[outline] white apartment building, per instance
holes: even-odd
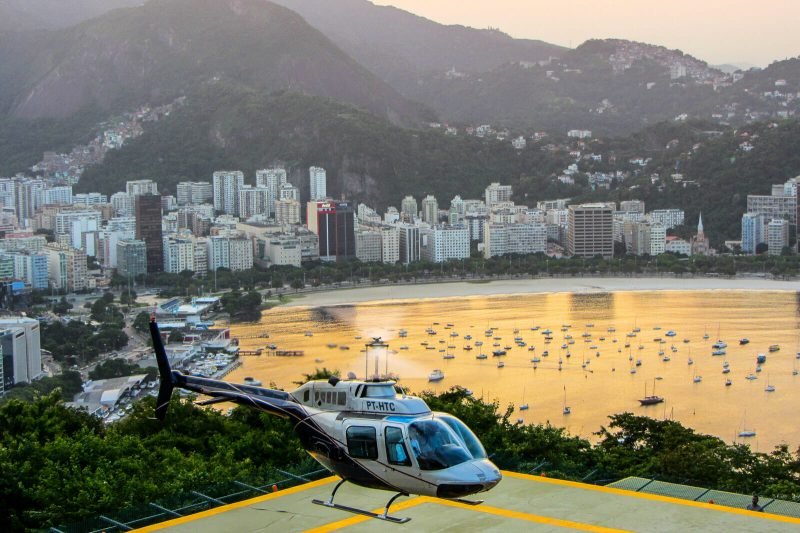
[[[688,241],[675,237],[668,237],[665,244],[665,252],[668,252],[690,256],[692,255],[691,245]]]
[[[48,257],[48,271],[50,278],[52,288],[74,292],[86,289],[88,284],[87,265],[86,253],[81,250],[62,245],[52,243],[45,246],[44,250]]]
[[[172,237],[166,237],[164,241],[163,255],[164,259],[164,272],[176,274],[185,271],[195,271],[195,244],[194,240],[190,238]]]
[[[0,397],[5,394],[4,381],[12,384],[27,383],[43,375],[43,370],[41,357],[40,334],[40,326],[39,321],[31,318],[0,318],[0,362],[10,360],[10,365],[0,365],[1,374],[3,378],[0,382]]]
[[[108,203],[108,199],[107,195],[99,193],[80,193],[72,195],[72,204],[79,205],[89,206],[90,205],[99,205]]]
[[[640,200],[626,200],[620,202],[619,211],[627,213],[645,213],[645,202]]]
[[[115,216],[124,217],[134,216],[134,197],[124,192],[119,192],[112,195],[110,200]]]
[[[586,130],[574,129],[567,131],[567,137],[572,138],[584,139],[592,137],[592,130]]]
[[[401,202],[401,216],[403,216],[403,219],[409,222],[413,222],[418,216],[418,205],[416,199],[411,195],[405,197]]]
[[[356,257],[361,261],[367,263],[382,261],[382,236],[380,230],[372,228],[362,228],[355,232],[355,237]]]
[[[240,271],[247,270],[253,267],[254,260],[253,245],[251,240],[238,235],[228,234],[220,235],[208,237],[208,259],[209,271],[213,271],[219,268],[226,268],[232,271]]]
[[[772,219],[767,226],[767,235],[768,255],[780,255],[785,247],[789,247],[789,221],[782,219]]]
[[[256,187],[267,188],[268,192],[267,202],[270,216],[274,209],[274,204],[279,198],[279,193],[281,186],[287,184],[287,173],[284,167],[274,167],[256,171]]]
[[[42,199],[41,204],[44,205],[48,204],[65,205],[73,204],[73,195],[72,186],[58,186],[45,189],[42,193]]]
[[[765,215],[767,219],[787,219],[790,224],[797,224],[797,199],[795,195],[777,195],[773,196],[757,195],[747,195],[747,212],[761,214]]]
[[[470,237],[469,230],[463,226],[440,226],[420,229],[420,251],[422,259],[436,263],[442,262],[453,259],[466,259],[470,257]]]
[[[265,244],[265,255],[271,265],[287,265],[300,267],[303,259],[302,254],[302,244],[300,238],[294,235],[282,234],[270,235]]]
[[[275,204],[275,211],[274,216],[276,224],[284,225],[301,224],[301,206],[299,201],[295,199],[283,199],[277,201]]]
[[[485,226],[484,253],[485,258],[510,254],[526,254],[542,252],[546,252],[547,236],[547,230],[544,223],[524,223],[502,224],[490,223]]]
[[[313,166],[309,168],[310,196],[310,201],[319,200],[323,200],[327,198],[327,177],[325,169],[320,167]]]
[[[268,203],[269,196],[268,189],[261,187],[244,186],[238,190],[238,215],[241,220],[246,220],[252,217],[260,215],[269,216],[272,210]]]
[[[182,206],[187,205],[197,205],[206,203],[213,200],[213,183],[197,181],[188,181],[182,182],[177,185],[176,195],[177,203]]]
[[[433,195],[428,195],[421,201],[422,211],[422,221],[431,225],[436,225],[438,222],[438,202]]]
[[[240,171],[218,171],[213,173],[213,202],[215,210],[230,215],[236,215],[238,212],[239,191],[244,185],[244,174]]]
[[[485,190],[485,204],[490,208],[498,203],[505,202],[511,202],[512,194],[513,193],[512,186],[508,185],[502,185],[496,182],[492,182]]]
[[[382,257],[382,262],[388,264],[395,264],[400,261],[400,249],[399,232],[396,227],[383,225],[381,228],[381,241],[382,249],[381,253]]]
[[[158,195],[159,193],[157,183],[152,180],[146,179],[126,182],[126,193],[132,197],[139,195]]]
[[[293,200],[300,201],[300,190],[292,184],[288,183],[284,183],[279,187],[278,194],[278,201],[283,200]]]
[[[684,224],[685,214],[683,210],[679,209],[656,209],[647,214],[647,218],[652,222],[657,222],[663,225],[667,229],[671,229]]]

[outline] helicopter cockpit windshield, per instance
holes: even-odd
[[[485,458],[485,452],[480,444],[463,423],[452,417],[442,417],[415,421],[408,425],[408,435],[412,451],[421,470],[439,470],[449,468],[471,460]],[[460,423],[478,447],[468,445],[469,440],[462,438],[460,428],[456,429]],[[472,453],[473,448],[477,455]]]

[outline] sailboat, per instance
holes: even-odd
[[[653,405],[664,402],[664,398],[659,396],[655,395],[655,378],[654,380],[653,391],[652,395],[648,396],[647,391],[646,382],[645,385],[645,396],[639,400],[641,406],[646,406]]]
[[[564,385],[564,404],[562,412],[564,415],[568,415],[571,413],[571,409],[566,403],[566,388]]]
[[[746,410],[745,413],[743,423],[743,429],[738,434],[739,437],[747,438],[756,436],[756,430],[754,429],[747,429],[746,420]]]
[[[764,390],[766,391],[764,392],[773,392],[776,390],[774,385],[771,385],[769,382],[769,377],[768,375],[767,384]]]
[[[525,399],[525,388],[523,388],[522,402],[518,409],[521,411],[527,410],[529,409],[529,405],[524,401]]]

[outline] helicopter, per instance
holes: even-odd
[[[370,379],[361,380],[332,377],[327,380],[310,381],[290,392],[184,374],[171,368],[155,317],[151,317],[149,327],[159,371],[160,383],[155,411],[156,420],[165,419],[174,388],[178,388],[208,396],[197,405],[231,402],[291,420],[304,449],[327,470],[341,478],[326,501],[314,499],[312,503],[393,523],[407,523],[411,518],[389,515],[390,506],[397,498],[414,494],[478,505],[484,501],[464,498],[491,489],[503,479],[500,470],[489,460],[481,442],[463,422],[450,414],[432,411],[422,399],[407,395],[392,380]],[[346,482],[368,488],[396,492],[380,513],[334,503],[336,492]]]

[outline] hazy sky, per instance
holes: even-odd
[[[774,60],[800,56],[800,0],[372,0],[377,4],[390,4],[441,23],[466,25],[480,28],[495,27],[515,37],[539,39],[556,44],[574,47],[588,39],[614,37],[646,42],[680,49],[712,64],[735,62],[765,66]]]

